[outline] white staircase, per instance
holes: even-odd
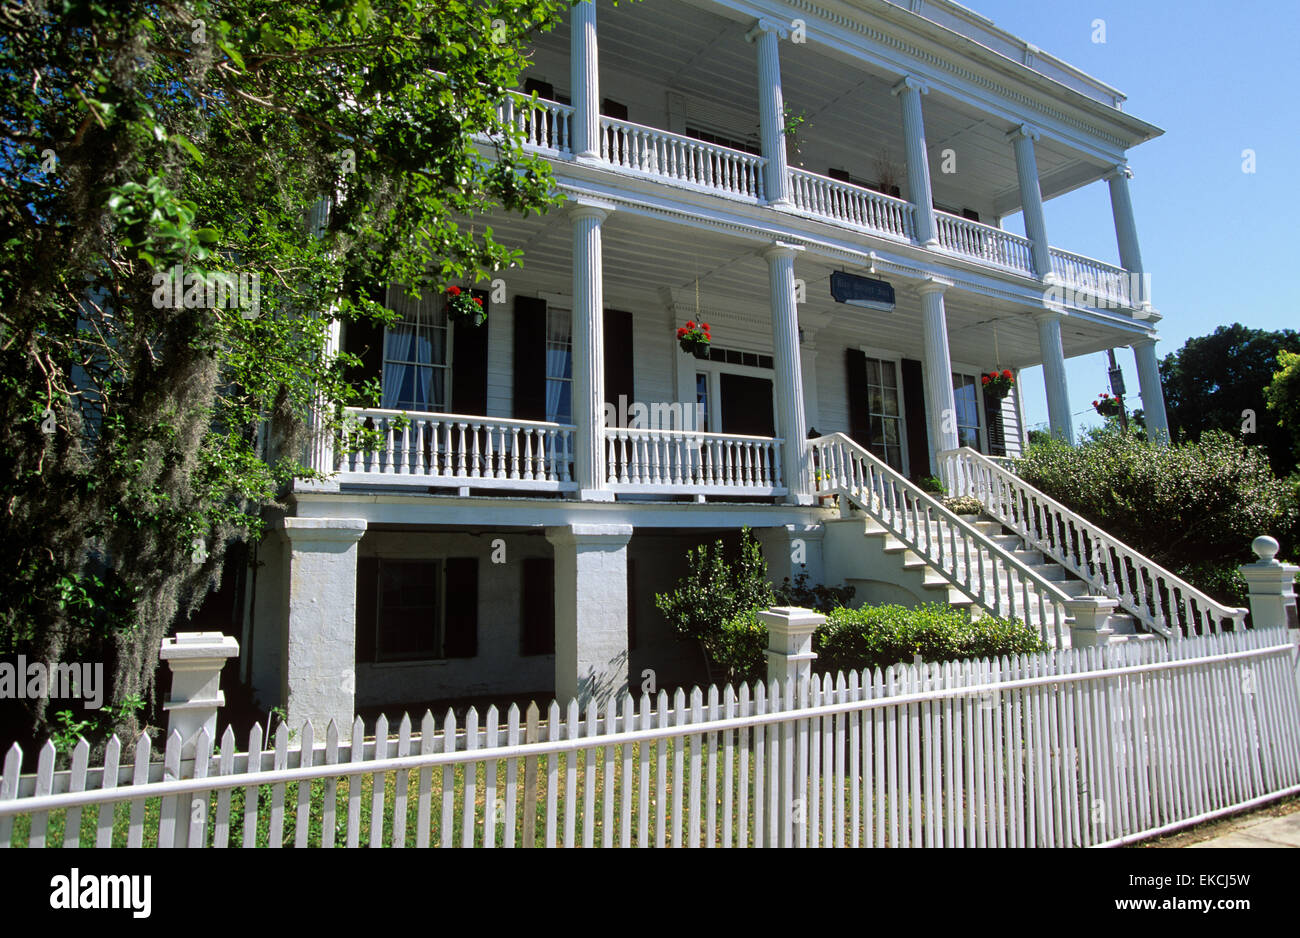
[[[1004,546],[1013,545],[1025,558],[1062,571],[1068,577],[1084,584],[1088,594],[1112,598],[1140,629],[1173,638],[1241,629],[1248,610],[1225,606],[1014,475],[994,461],[968,447],[938,454],[943,476],[954,494],[978,498],[986,513],[986,532],[997,528]]]
[[[834,493],[867,515],[860,534],[880,542],[874,547],[883,558],[892,558],[894,582],[910,585],[912,594],[933,593],[935,600],[973,607],[973,614],[988,612],[1004,618],[1018,618],[1034,628],[1047,643],[1063,648],[1070,644],[1070,624],[1076,615],[1098,615],[1099,604],[1093,584],[1017,533],[1008,532],[997,515],[959,516],[842,433],[810,441],[820,494]],[[1129,612],[1118,612],[1099,624],[1113,631],[1112,642],[1139,634],[1139,620]]]

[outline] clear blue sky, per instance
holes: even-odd
[[[1132,191],[1144,264],[1152,276],[1152,296],[1161,315],[1159,357],[1178,349],[1187,338],[1211,333],[1219,325],[1237,321],[1256,329],[1300,328],[1300,52],[1300,0],[1046,0],[965,0],[966,5],[1010,32],[1126,93],[1125,110],[1164,129],[1163,136],[1129,151]],[[1100,182],[1046,203],[1048,237],[1054,246],[1119,263],[1106,183]],[[1075,430],[1100,423],[1089,404],[1106,385],[1106,357],[1104,353],[1066,360]],[[1023,372],[1027,426],[1046,426],[1047,410],[1040,367]],[[1116,349],[1130,395],[1137,394],[1137,378],[1131,350]],[[1099,18],[1106,22],[1106,44],[1094,44],[1092,22]],[[1242,150],[1256,151],[1256,173],[1243,173]],[[1018,215],[1005,224],[1023,231]]]

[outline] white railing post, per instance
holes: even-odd
[[[206,729],[210,740],[216,741],[217,711],[225,702],[224,694],[220,689],[220,675],[227,659],[239,655],[239,645],[236,639],[218,632],[184,632],[161,640],[160,659],[167,663],[172,675],[171,694],[162,707],[168,714],[167,736],[179,731],[182,741],[182,759],[192,759],[195,751],[195,740],[201,730]]]
[[[1067,600],[1064,604],[1069,623],[1072,648],[1108,645],[1114,631],[1109,625],[1109,619],[1118,606],[1118,601],[1107,597],[1093,596],[1083,596]]]
[[[1278,540],[1268,536],[1259,536],[1252,543],[1252,549],[1259,559],[1256,563],[1242,565],[1240,570],[1248,585],[1252,624],[1255,629],[1274,628],[1300,628],[1297,618],[1297,599],[1294,585],[1300,566],[1280,562],[1275,558],[1279,548]]]
[[[826,622],[825,616],[810,609],[795,607],[775,607],[757,613],[760,622],[768,628],[767,669],[767,682],[778,681],[784,693],[786,687],[797,688],[812,677],[812,661],[818,656],[812,651],[812,637],[815,630]],[[790,698],[783,698],[788,706],[793,702]]]

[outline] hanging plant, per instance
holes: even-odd
[[[982,384],[986,398],[999,402],[1007,396],[1016,383],[1011,370],[1004,370],[1000,372],[991,372],[982,376]]]
[[[486,320],[487,314],[482,299],[463,290],[459,286],[453,285],[446,289],[447,309],[448,316],[459,323],[469,326],[477,327]]]
[[[1112,397],[1107,393],[1103,392],[1100,396],[1098,400],[1093,401],[1092,405],[1098,414],[1106,418],[1111,418],[1120,416],[1122,409],[1120,398]]]
[[[689,320],[684,327],[679,327],[676,333],[679,344],[682,350],[693,354],[696,358],[703,359],[708,357],[708,351],[711,339],[708,323],[697,323]]]

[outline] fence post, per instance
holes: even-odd
[[[168,664],[172,674],[171,695],[162,707],[168,714],[167,737],[178,730],[183,741],[182,760],[193,759],[198,732],[205,727],[215,750],[216,743],[217,710],[226,701],[220,687],[220,675],[227,659],[239,655],[239,646],[237,640],[218,632],[182,632],[173,637],[163,638],[159,657]]]
[[[1103,646],[1109,644],[1114,631],[1109,625],[1109,618],[1118,605],[1118,601],[1112,598],[1097,596],[1081,596],[1064,602],[1070,626],[1071,647]]]
[[[812,650],[812,635],[815,630],[826,622],[825,616],[812,610],[798,607],[776,607],[758,613],[758,619],[768,628],[767,669],[767,682],[779,681],[784,696],[787,686],[795,689],[801,687],[811,675],[812,662],[817,656]],[[792,701],[783,696],[788,707]]]
[[[1277,540],[1269,536],[1259,536],[1252,543],[1252,549],[1259,559],[1256,563],[1242,565],[1240,570],[1248,585],[1249,599],[1253,627],[1257,629],[1270,628],[1297,628],[1296,609],[1295,579],[1300,567],[1275,560],[1280,545]]]

